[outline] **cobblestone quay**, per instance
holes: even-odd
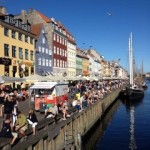
[[[42,123],[45,124],[45,127],[38,131],[36,135],[34,136],[30,135],[26,141],[20,142],[13,147],[12,150],[46,150],[50,149],[51,150],[72,149],[72,150],[76,149],[80,150],[81,148],[81,137],[85,135],[97,121],[104,114],[111,104],[115,101],[119,94],[121,89],[118,89],[112,92],[103,99],[98,100],[98,101],[89,107],[85,110],[79,113],[79,112],[73,110],[73,112],[70,118],[69,118],[65,121],[60,120],[57,124],[54,121],[54,119],[49,119],[46,121]],[[27,101],[21,102],[19,104],[19,109],[24,113],[27,115],[28,113],[29,108],[29,104],[28,99]],[[37,113],[37,114],[39,121],[42,121],[43,116],[39,113]],[[8,149],[8,146],[4,146],[3,150]],[[72,112],[71,110],[70,113]]]

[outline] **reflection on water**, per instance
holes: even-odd
[[[82,144],[82,149],[85,150],[95,150],[95,146],[97,142],[103,135],[108,124],[111,123],[112,118],[114,114],[117,110],[118,106],[119,108],[120,103],[119,99],[118,101],[116,101],[112,107],[100,122],[100,119],[97,123],[89,133],[87,133],[87,134],[82,140],[83,146]]]
[[[133,100],[134,101],[128,100],[121,100],[121,101],[125,106],[127,110],[130,114],[130,137],[129,148],[130,150],[134,150],[137,149],[136,141],[135,136],[135,124],[136,126],[135,119],[135,107],[136,107],[142,103],[143,99],[142,97],[141,99]]]
[[[135,114],[134,106],[131,106],[130,113],[130,141],[129,146],[130,150],[138,149],[137,148],[135,138],[135,133],[134,135],[135,127],[135,119],[134,112]]]

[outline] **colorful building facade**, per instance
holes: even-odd
[[[67,33],[68,40],[67,45],[67,50],[68,52],[67,57],[67,61],[68,65],[67,68],[68,66],[67,76],[71,77],[75,77],[76,75],[76,45],[74,37],[68,32]]]
[[[89,59],[85,51],[84,53],[82,50],[82,75],[85,76],[89,76]]]
[[[82,74],[82,54],[80,49],[78,48],[77,47],[76,54],[76,76],[81,76]]]
[[[35,66],[35,36],[34,34],[30,32],[30,25],[28,22],[23,24],[21,19],[14,19],[14,17],[13,15],[9,15],[1,14],[0,17],[0,64],[0,75],[3,75],[13,77],[24,77],[29,75],[34,74],[35,69],[34,64]]]
[[[43,23],[45,27],[45,32],[47,33],[46,35],[50,51],[51,49],[53,53],[52,59],[53,57],[53,74],[56,75],[67,75],[68,69],[68,61],[67,57],[68,55],[68,51],[67,46],[68,48],[68,43],[69,39],[67,35],[67,31],[65,27],[59,22],[54,19],[55,18],[50,18],[46,16],[40,12],[36,10],[31,10],[28,12],[27,12],[24,10],[22,10],[21,14],[17,16],[16,17],[16,18],[20,18],[24,20],[22,21],[30,20],[28,21],[32,24],[36,24]],[[74,70],[75,72],[75,69]]]
[[[53,62],[52,55],[52,51],[49,47],[46,35],[45,29],[43,24],[42,23],[40,24],[31,25],[31,32],[35,34],[36,36],[36,44],[35,61],[35,73],[39,75],[47,75],[51,74],[53,67],[52,60]]]

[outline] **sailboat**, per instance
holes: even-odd
[[[125,90],[124,88],[120,93],[120,98],[123,98],[131,100],[135,100],[143,97],[144,95],[144,90],[140,87],[134,82],[134,62],[133,55],[132,40],[132,34],[131,32],[129,39],[129,67],[130,79],[130,83],[128,87],[127,86]]]

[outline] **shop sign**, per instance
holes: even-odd
[[[2,58],[1,56],[0,60],[0,64],[7,65],[5,66],[11,65],[11,59],[7,58]]]

